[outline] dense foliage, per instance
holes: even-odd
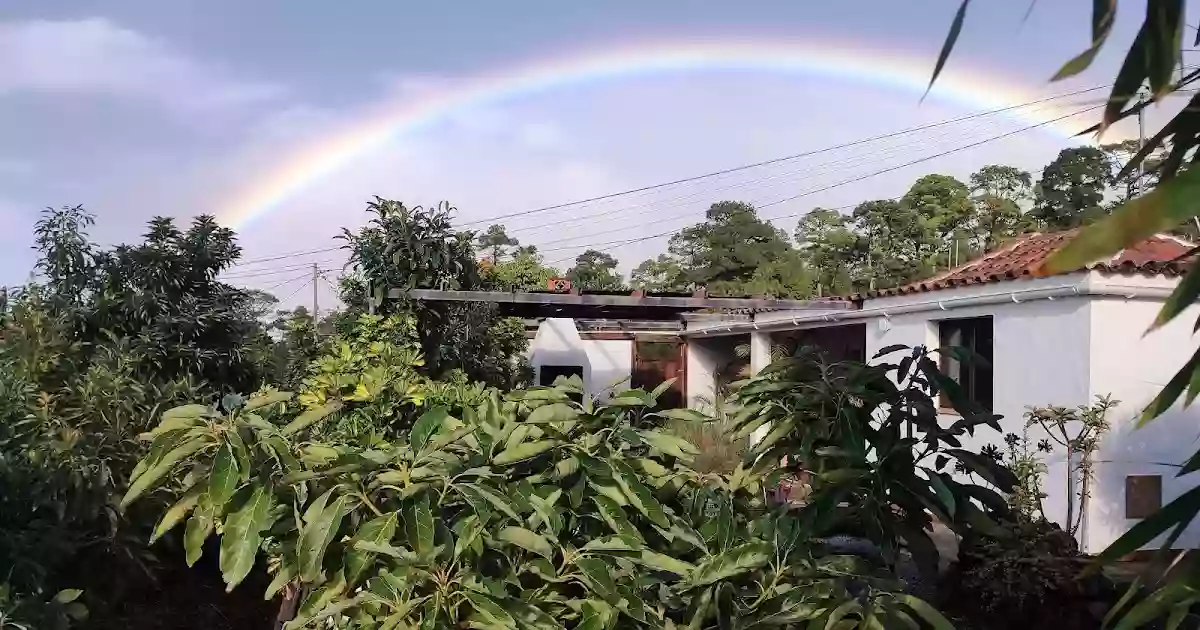
[[[1002,522],[1002,537],[974,530],[959,546],[958,564],[946,580],[948,587],[945,599],[947,610],[962,616],[976,628],[1001,630],[1012,628],[1035,630],[1089,630],[1098,627],[1103,617],[1095,613],[1113,600],[1114,586],[1101,576],[1080,577],[1089,560],[1081,554],[1074,538],[1058,526],[1041,519],[1015,519]],[[1088,607],[1092,603],[1099,603],[1100,607]]]
[[[482,303],[424,302],[411,299],[406,292],[416,289],[477,290],[487,287],[474,247],[474,234],[455,230],[451,222],[455,210],[446,203],[434,208],[410,207],[396,201],[377,198],[367,205],[373,219],[357,232],[344,231],[353,274],[342,281],[342,299],[351,314],[411,314],[424,358],[422,371],[436,378],[459,370],[470,380],[506,388],[520,384],[529,374],[519,359],[527,345],[521,320],[500,317],[495,306]],[[393,290],[400,292],[395,298],[388,293]]]

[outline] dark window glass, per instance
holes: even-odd
[[[991,410],[993,405],[993,381],[991,365],[993,353],[993,322],[991,317],[945,320],[939,322],[939,348],[959,347],[984,360],[963,361],[952,352],[940,352],[940,369],[958,383],[969,400],[987,410]],[[941,408],[952,408],[950,402],[943,391],[939,401]]]

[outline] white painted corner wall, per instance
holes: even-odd
[[[1191,330],[1200,309],[1192,307],[1165,328],[1143,336],[1161,306],[1162,300],[1091,296],[1021,301],[1021,291],[1035,291],[1077,283],[1106,283],[1107,279],[1095,272],[1046,279],[1022,280],[868,300],[863,309],[887,309],[940,299],[946,307],[873,318],[867,321],[866,357],[870,358],[882,348],[893,344],[938,346],[937,322],[946,319],[988,316],[993,317],[993,401],[1004,432],[1022,433],[1026,408],[1052,405],[1070,407],[1091,403],[1097,395],[1110,394],[1123,403],[1108,416],[1113,426],[1096,455],[1096,480],[1080,537],[1084,550],[1097,553],[1138,521],[1125,519],[1125,479],[1127,475],[1162,474],[1164,504],[1195,486],[1199,477],[1174,478],[1175,465],[1184,462],[1200,445],[1200,406],[1185,410],[1178,407],[1143,429],[1135,430],[1136,416],[1198,347]],[[1047,458],[1044,508],[1049,518],[1064,523],[1066,515],[1066,455],[1058,449]],[[953,303],[961,298],[1001,293],[1012,290],[1014,299],[1007,302],[955,308]],[[983,427],[963,445],[974,450],[990,443],[1003,447],[1003,435]],[[1200,525],[1193,525],[1174,546],[1192,548],[1200,545]],[[1171,288],[1173,279],[1118,278],[1121,283]],[[1035,428],[1030,435],[1036,441],[1042,434]]]
[[[632,373],[633,342],[629,340],[608,340],[582,339],[572,319],[564,318],[548,318],[540,324],[534,339],[529,345],[528,356],[535,373],[535,383],[540,378],[542,366],[582,366],[585,390],[600,399],[610,398],[612,391],[628,388]]]

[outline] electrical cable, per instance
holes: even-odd
[[[881,174],[890,172],[1006,138],[1088,112],[1100,109],[1103,105],[1090,107],[1052,119],[945,151],[879,170],[822,187],[812,189],[761,205],[758,209],[774,206],[807,196],[849,184],[859,182]],[[611,249],[638,242],[674,235],[687,228],[682,228],[621,241],[614,241],[557,248],[549,248],[540,251],[558,251],[564,249],[576,249],[605,247]],[[806,212],[764,218],[764,220],[771,221],[799,216]],[[547,264],[552,266],[571,260],[571,256]]]
[[[461,225],[465,226],[539,213],[627,195],[705,179],[726,174],[784,162],[876,141],[905,134],[918,132],[979,117],[991,115],[1063,98],[1091,92],[1110,87],[1102,85],[1061,94],[1023,103],[936,122],[822,148],[729,168],[675,180],[607,194],[580,200],[489,217],[466,222]]]

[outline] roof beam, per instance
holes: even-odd
[[[849,310],[853,308],[853,303],[842,301],[791,300],[755,298],[734,298],[614,295],[594,294],[509,292],[497,291],[469,291],[418,289],[407,291],[400,289],[390,289],[388,296],[394,299],[406,297],[417,300],[436,301],[482,302],[503,304],[560,305],[641,307],[655,307],[680,310],[731,309],[743,308],[793,310]]]

